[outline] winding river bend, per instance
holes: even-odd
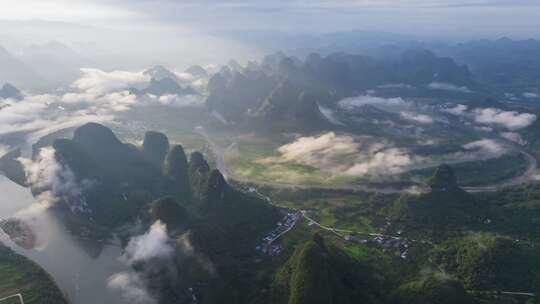
[[[120,290],[113,290],[107,287],[107,281],[110,276],[116,273],[130,270],[118,259],[122,255],[121,248],[113,246],[106,246],[97,254],[90,251],[87,246],[81,246],[81,242],[75,240],[54,216],[48,212],[38,210],[40,209],[29,190],[14,183],[0,174],[0,218],[6,218],[23,214],[36,233],[38,244],[35,249],[27,250],[17,246],[0,230],[0,240],[12,249],[36,262],[52,276],[60,288],[66,295],[70,303],[79,304],[120,304],[133,302],[124,298]]]

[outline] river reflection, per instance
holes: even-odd
[[[104,304],[131,303],[124,298],[118,290],[112,290],[107,287],[107,280],[111,275],[123,271],[129,271],[128,267],[119,260],[122,253],[121,248],[113,246],[104,246],[101,251],[91,250],[92,244],[86,243],[83,247],[81,242],[74,239],[50,212],[32,212],[29,216],[29,224],[34,227],[38,240],[38,248],[31,250],[26,250],[15,245],[4,233],[0,231],[0,241],[9,246],[19,253],[36,262],[53,276],[58,285],[68,297],[71,303],[80,304]],[[36,204],[30,190],[17,185],[0,174],[0,218],[7,218],[18,214]]]

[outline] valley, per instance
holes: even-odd
[[[475,70],[458,60],[473,60],[425,48],[409,47],[390,57],[342,52],[306,54],[302,57],[277,51],[247,64],[230,61],[217,66],[193,66],[180,71],[161,65],[130,71],[81,68],[76,79],[61,89],[38,93],[4,85],[0,101],[0,235],[2,254],[0,274],[10,277],[0,281],[0,301],[17,300],[20,293],[26,303],[39,303],[39,294],[51,298],[50,303],[213,304],[217,303],[276,304],[451,304],[532,304],[538,301],[540,281],[540,173],[538,169],[540,109],[533,101],[536,88],[521,87],[526,81],[510,84],[503,93],[479,62]],[[535,73],[523,75],[535,79]]]

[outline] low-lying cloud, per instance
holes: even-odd
[[[343,109],[348,110],[353,110],[358,107],[366,105],[372,105],[386,107],[406,107],[409,103],[400,97],[390,98],[385,98],[368,95],[362,95],[360,96],[352,97],[343,99],[338,103]]]
[[[411,85],[402,83],[391,83],[389,84],[385,84],[377,86],[377,88],[384,89],[414,89],[415,87]]]
[[[318,136],[304,137],[299,138],[293,142],[282,146],[277,150],[281,154],[279,158],[266,158],[263,162],[295,162],[315,167],[327,171],[339,174],[358,176],[370,175],[377,176],[400,173],[407,167],[416,162],[417,158],[410,155],[407,150],[395,147],[388,143],[375,140],[367,137],[357,138],[347,135],[338,135],[333,132],[329,132]]]
[[[22,164],[25,171],[26,181],[31,187],[41,193],[35,198],[38,202],[49,205],[61,200],[67,203],[72,212],[88,212],[84,198],[83,192],[94,185],[93,181],[85,179],[79,180],[68,166],[57,161],[54,148],[50,147],[46,147],[41,149],[35,160],[19,157],[18,161]]]
[[[505,111],[501,109],[493,108],[478,108],[468,111],[468,107],[465,105],[459,104],[453,107],[440,109],[442,111],[450,114],[467,118],[478,124],[485,125],[502,127],[512,131],[524,128],[536,121],[537,117],[535,114],[527,113],[520,113],[516,111]]]
[[[469,108],[465,105],[461,104],[458,104],[452,107],[446,108],[441,109],[442,112],[445,112],[453,115],[460,116],[465,114],[468,109]]]
[[[158,102],[163,105],[171,106],[176,107],[196,107],[204,105],[205,101],[204,97],[200,95],[183,95],[171,94],[169,95],[164,95],[157,97],[153,98],[157,98]]]
[[[61,129],[81,125],[90,121],[101,122],[112,121],[115,110],[120,108],[118,103],[122,100],[115,95],[110,96],[105,100],[102,99],[97,102],[87,97],[77,96],[71,94],[65,97],[56,95],[45,94],[41,95],[28,96],[24,99],[16,103],[10,104],[0,110],[0,136],[16,132],[21,134],[22,137],[26,136],[27,141],[31,144],[40,137]],[[107,99],[111,103],[106,103]]]
[[[492,158],[493,157],[498,157],[503,155],[508,152],[507,147],[494,140],[490,139],[484,139],[472,142],[466,144],[462,147],[467,150],[474,151],[481,155]]]
[[[430,116],[423,114],[413,112],[409,112],[405,111],[400,113],[401,118],[422,124],[430,124],[434,122],[434,121]]]
[[[40,150],[38,155],[34,161],[26,158],[18,158],[22,165],[25,171],[27,183],[36,189],[47,191],[51,191],[51,194],[58,198],[77,198],[81,196],[84,189],[91,186],[92,182],[88,180],[83,180],[79,182],[72,170],[66,165],[62,164],[56,160],[54,147],[45,147]]]
[[[473,110],[474,121],[481,124],[494,125],[498,125],[506,128],[510,130],[516,130],[524,128],[530,125],[537,119],[536,115],[528,113],[521,113],[514,111],[504,111],[499,109],[493,108],[487,108],[483,109],[477,109]]]
[[[107,72],[96,69],[83,69],[83,75],[72,84],[72,91],[49,94],[27,95],[21,101],[11,100],[3,100],[0,109],[0,136],[16,132],[21,133],[21,137],[26,139],[27,143],[31,144],[41,137],[53,132],[66,128],[75,127],[91,121],[105,123],[112,123],[118,114],[129,110],[137,106],[145,106],[160,105],[180,108],[204,105],[204,97],[200,95],[171,95],[155,96],[147,94],[137,95],[130,93],[129,88],[146,86],[149,82],[149,76],[141,72],[135,72],[119,71]]]
[[[10,150],[10,148],[6,145],[1,145],[0,143],[0,158],[7,154]]]
[[[508,140],[516,143],[523,146],[527,144],[527,141],[522,138],[520,134],[513,132],[501,132],[499,135],[504,138]]]
[[[442,82],[433,82],[428,85],[429,90],[430,89],[435,90],[439,90],[455,92],[468,93],[473,93],[470,89],[465,86],[458,86],[454,84],[450,83]]]
[[[382,175],[397,174],[403,172],[406,167],[413,164],[414,160],[405,150],[397,148],[391,148],[375,152],[370,156],[364,160],[360,159],[351,167],[344,172],[349,175],[359,176],[368,175]]]
[[[132,87],[138,87],[150,81],[150,76],[146,75],[142,72],[115,71],[107,72],[98,69],[88,68],[83,68],[81,71],[83,75],[73,83],[73,87],[74,87],[82,91],[94,94],[103,94],[118,90],[123,90]]]
[[[526,98],[531,99],[539,98],[540,96],[539,94],[531,92],[525,92],[521,95]]]
[[[147,232],[141,235],[132,237],[128,243],[123,254],[120,259],[126,264],[131,265],[138,262],[148,261],[156,258],[163,259],[168,259],[173,255],[174,249],[171,244],[171,241],[167,233],[166,225],[157,220]],[[107,281],[108,288],[119,290],[124,298],[131,302],[144,304],[157,302],[148,292],[144,282],[136,272],[130,271],[117,273],[111,276]]]
[[[156,303],[156,300],[151,297],[148,292],[143,282],[138,275],[138,274],[132,271],[121,272],[114,274],[108,278],[107,283],[108,288],[120,291],[125,299],[131,303],[142,304],[149,304]]]
[[[171,242],[167,234],[166,225],[157,220],[144,235],[134,237],[130,240],[125,250],[124,259],[130,264],[155,258],[165,258],[169,257],[173,254],[174,250],[170,243]]]

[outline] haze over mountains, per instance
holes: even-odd
[[[0,301],[15,300],[29,304],[171,304],[536,304],[540,298],[540,69],[539,3],[534,1],[414,0],[386,1],[183,1],[21,0],[3,5],[0,0],[0,179]]]
[[[95,63],[83,57],[62,43],[56,41],[52,41],[42,45],[30,45],[22,50],[21,54],[15,55],[4,48],[0,48],[0,61],[5,68],[0,75],[0,83],[10,82],[19,87],[26,89],[40,90],[61,87],[74,81],[80,76],[80,68],[95,66]],[[9,71],[9,73],[4,72]]]

